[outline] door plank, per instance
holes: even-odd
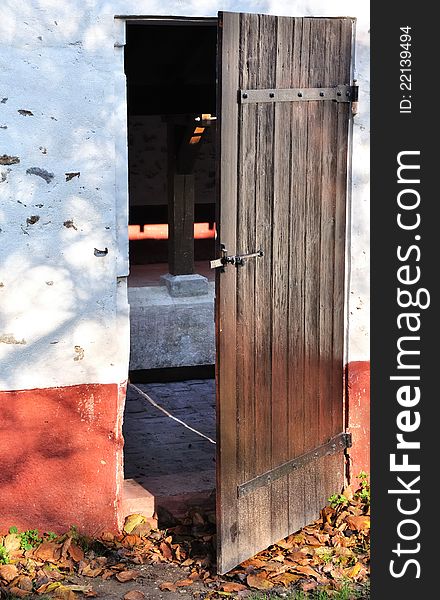
[[[304,386],[305,368],[304,335],[305,328],[304,311],[305,285],[305,211],[306,191],[304,175],[307,169],[307,158],[308,106],[292,103],[291,108],[292,129],[291,152],[291,185],[289,242],[290,246],[289,280],[288,353],[289,433],[288,443],[290,456],[297,456],[304,453],[306,447],[304,415],[306,398]],[[310,28],[310,20],[295,19],[292,67],[292,86],[303,86],[308,67]],[[304,519],[305,491],[302,473],[292,473],[289,477],[289,530],[294,531],[301,527]]]
[[[318,101],[307,102],[308,112],[307,155],[305,221],[305,265],[306,263],[304,308],[305,326],[304,336],[305,350],[305,394],[307,398],[304,409],[304,422],[306,434],[306,451],[310,451],[315,445],[320,436],[318,417],[319,413],[319,377],[320,373],[319,328],[320,254],[321,191],[323,103]],[[322,51],[322,40],[324,36],[324,20],[310,19],[309,62],[307,72],[303,73],[305,87],[320,87],[322,83],[323,58]],[[318,465],[314,462],[304,468],[305,500],[304,513],[308,523],[316,518],[316,486]]]
[[[237,388],[237,398],[239,409],[239,483],[246,481],[256,475],[255,457],[256,447],[255,359],[255,261],[250,261],[245,267],[234,267],[237,274],[237,363],[238,367]],[[256,154],[257,150],[256,129],[257,120],[255,105],[241,107],[239,131],[239,156],[238,171],[239,191],[237,207],[238,218],[237,231],[237,248],[233,251],[244,252],[252,251],[255,244],[256,220],[255,208],[256,198]],[[240,61],[240,87],[256,87],[257,80],[259,22],[258,15],[246,15],[241,16]],[[240,554],[250,556],[253,552],[255,535],[251,524],[257,509],[254,494],[238,500],[239,537],[238,541]]]
[[[255,352],[254,356],[255,374],[254,382],[255,390],[254,398],[256,415],[254,437],[258,442],[255,449],[255,474],[264,472],[272,467],[272,380],[270,375],[272,368],[272,337],[271,324],[273,316],[272,295],[272,276],[273,264],[272,253],[273,225],[272,221],[273,201],[274,137],[274,103],[261,103],[253,107],[257,114],[256,133],[256,155],[257,175],[254,182],[256,188],[255,207],[255,250],[262,249],[265,255],[255,262]],[[257,88],[271,88],[275,85],[277,18],[269,15],[259,15]],[[272,486],[268,485],[253,491],[254,499],[255,513],[250,524],[254,530],[255,539],[260,539],[265,547],[273,541],[270,524]]]
[[[336,169],[337,135],[337,111],[327,103],[323,103],[323,112],[322,147],[321,190],[321,221],[320,228],[321,250],[320,254],[319,335],[319,349],[320,359],[318,427],[322,440],[328,439],[336,427],[343,431],[342,403],[337,401],[343,393],[341,389],[341,381],[335,386],[333,356],[333,292],[335,241]],[[327,18],[325,22],[325,38],[323,81],[328,86],[335,86],[339,80],[339,64],[331,58],[338,55],[340,44],[340,25]],[[334,474],[335,470],[325,468],[321,462],[316,482],[318,506],[331,494],[338,490],[339,476]],[[344,458],[340,455],[337,459],[342,463]],[[341,354],[339,360],[343,359]]]
[[[336,203],[335,212],[335,245],[333,307],[334,315],[333,338],[333,354],[334,358],[333,371],[333,379],[336,383],[343,378],[343,363],[340,359],[344,351],[344,331],[345,311],[344,295],[346,271],[345,266],[347,180],[349,144],[351,133],[350,106],[339,104],[337,114],[337,145],[336,186],[335,199]],[[351,49],[353,44],[355,22],[347,19],[340,22],[340,44],[339,79],[349,82],[352,75]]]
[[[274,124],[273,199],[272,239],[272,312],[271,325],[272,347],[271,382],[272,404],[272,469],[289,460],[289,445],[285,441],[289,439],[288,416],[289,408],[288,385],[288,330],[286,326],[288,320],[290,243],[289,236],[291,171],[285,169],[285,161],[291,162],[291,140],[292,136],[291,115],[291,105],[285,103],[275,104]],[[276,39],[276,70],[274,88],[292,88],[292,49],[295,21],[288,18],[279,18]],[[271,492],[271,521],[272,539],[281,539],[288,527],[289,519],[289,478],[286,477],[273,482]]]
[[[237,479],[237,442],[236,349],[236,278],[234,270],[227,270],[216,275],[216,399],[217,421],[216,493],[217,535],[217,558],[219,571],[224,572],[232,565],[238,564],[242,560],[237,543],[238,529],[236,493]],[[236,244],[237,207],[238,117],[238,106],[236,100],[236,91],[239,85],[239,70],[238,51],[240,28],[240,18],[238,14],[226,13],[219,16],[218,54],[224,69],[219,69],[218,98],[218,113],[219,117],[217,147],[218,156],[217,193],[217,221],[221,238],[228,249],[234,249]],[[228,115],[228,119],[222,119],[221,114]]]

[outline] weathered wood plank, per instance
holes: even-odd
[[[321,203],[319,275],[320,279],[319,298],[319,347],[320,367],[319,371],[318,422],[319,439],[324,442],[343,430],[341,422],[336,423],[335,414],[342,409],[342,395],[335,397],[333,383],[333,288],[335,193],[336,144],[337,140],[336,131],[337,109],[328,103],[322,103],[322,131]],[[339,34],[339,23],[327,18],[324,24],[325,28],[324,39],[322,81],[329,85],[338,79],[338,63],[334,58],[338,53],[340,39]],[[333,473],[324,468],[324,460],[317,465],[316,480],[316,498],[318,511],[322,504],[322,499],[339,490],[340,480],[336,480]],[[343,460],[342,453],[338,459]]]
[[[290,260],[289,265],[289,310],[287,323],[288,329],[288,350],[289,378],[288,382],[289,408],[288,418],[290,434],[288,440],[290,457],[297,456],[306,451],[306,436],[304,416],[307,397],[304,385],[305,365],[304,330],[305,326],[304,311],[305,285],[305,212],[306,196],[305,175],[307,168],[308,105],[299,105],[295,103],[291,105],[292,138],[291,143],[291,187],[289,237]],[[295,23],[293,43],[292,82],[294,86],[303,86],[306,80],[309,56],[310,20],[296,19]],[[302,473],[289,475],[289,527],[291,531],[298,529],[304,520],[305,490]]]
[[[273,224],[272,218],[273,208],[273,178],[275,161],[274,150],[274,104],[261,103],[257,104],[256,143],[256,163],[257,175],[255,179],[256,195],[255,213],[256,221],[255,250],[262,248],[265,256],[255,261],[255,350],[254,358],[255,370],[255,436],[257,440],[255,456],[255,470],[257,474],[272,467],[272,434],[275,425],[272,421],[272,320],[274,315],[272,297],[272,275],[274,263],[272,254]],[[257,88],[275,86],[277,17],[266,15],[259,15],[259,26]],[[255,514],[250,524],[254,530],[255,548],[261,542],[266,546],[273,542],[270,524],[271,506],[271,486],[266,486],[254,491]]]
[[[289,460],[289,445],[285,442],[289,439],[288,416],[289,408],[288,385],[288,330],[286,326],[288,319],[289,281],[289,265],[291,252],[289,236],[291,169],[291,141],[292,133],[290,104],[275,104],[274,126],[273,173],[272,265],[272,357],[271,372],[272,412],[272,468]],[[276,42],[276,63],[275,88],[287,88],[292,86],[292,45],[295,20],[288,18],[279,18]],[[289,527],[289,478],[285,477],[272,484],[271,496],[272,530],[272,539],[281,539]],[[289,167],[286,171],[286,162]]]
[[[239,427],[240,431],[238,453],[240,484],[256,475],[255,456],[257,441],[255,434],[256,418],[255,387],[255,261],[249,261],[245,267],[234,268],[237,272],[237,397],[239,408]],[[256,106],[240,106],[240,117],[238,178],[239,184],[237,202],[237,252],[243,253],[255,245],[256,219],[255,209],[256,197],[257,158],[256,131],[257,121]],[[241,19],[240,56],[240,85],[253,86],[257,84],[259,21],[258,15],[242,14]],[[254,494],[240,499],[238,512],[239,524],[239,546],[241,555],[250,556],[255,553],[255,534],[251,525],[257,509]]]
[[[336,387],[335,395],[343,391],[343,369],[345,306],[345,279],[346,275],[345,262],[347,209],[348,205],[347,198],[347,183],[349,141],[351,137],[351,129],[350,106],[345,106],[341,111],[338,107],[337,116],[337,149],[335,173],[336,184],[335,201],[335,248],[334,271],[334,297],[333,301],[334,311],[333,340],[333,376]],[[340,21],[340,58],[338,79],[350,82],[352,75],[352,60],[354,28],[355,22],[351,18]],[[343,418],[343,412],[339,412],[337,418],[339,423]]]
[[[318,101],[308,102],[308,134],[306,182],[305,231],[305,259],[306,267],[304,308],[305,328],[304,334],[305,344],[305,390],[308,397],[305,406],[304,422],[306,433],[306,449],[311,450],[320,438],[318,417],[319,411],[319,381],[320,371],[319,326],[320,255],[321,241],[320,236],[321,204],[322,135],[323,125],[323,103]],[[320,86],[323,75],[323,42],[325,31],[325,19],[311,19],[310,25],[309,65],[305,85],[311,87]],[[311,522],[317,515],[316,497],[319,466],[313,463],[309,468],[305,468],[304,483],[306,487],[305,518]]]
[[[334,316],[333,325],[333,377],[334,397],[338,397],[341,392],[344,396],[343,380],[344,358],[345,312],[345,279],[346,275],[345,262],[347,206],[347,180],[349,141],[351,134],[350,106],[338,106],[337,117],[337,153],[335,175],[336,184],[335,201],[335,242],[333,312]],[[354,21],[350,19],[345,19],[340,21],[340,44],[339,79],[350,83],[352,74],[352,50],[354,27]],[[336,417],[337,425],[342,421],[342,426],[345,426],[343,408],[337,405],[338,412]]]
[[[236,280],[235,271],[231,269],[217,274],[216,287],[216,366],[217,450],[216,464],[217,474],[216,497],[217,527],[217,567],[220,574],[225,572],[240,562],[238,542],[238,527],[236,489],[238,477],[237,468],[237,407],[236,384]],[[238,52],[240,26],[238,14],[223,13],[219,15],[218,55],[219,65],[217,151],[218,155],[217,200],[219,235],[224,244],[230,249],[236,246],[237,202],[238,122],[238,107],[235,95],[239,85],[238,76],[239,65]]]

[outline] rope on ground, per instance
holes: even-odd
[[[165,409],[154,401],[151,397],[135,385],[132,383],[128,384],[133,388],[144,398],[152,405],[158,409],[162,412],[167,416],[203,438],[207,440],[213,444],[217,444],[214,440],[204,434],[193,428],[183,421],[179,419],[170,413]]]

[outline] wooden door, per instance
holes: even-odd
[[[351,64],[354,24],[352,18],[292,18],[263,15],[219,13],[219,107],[219,239],[230,255],[262,250],[265,256],[248,259],[243,266],[226,265],[217,274],[217,387],[218,431],[217,478],[218,570],[222,573],[318,517],[330,494],[340,491],[344,480],[344,450],[349,440],[344,431],[343,394],[343,359],[346,195],[351,105]]]

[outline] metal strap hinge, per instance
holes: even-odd
[[[270,484],[274,481],[293,472],[315,460],[323,457],[332,455],[343,451],[347,448],[351,447],[352,443],[351,433],[341,432],[324,444],[287,462],[280,465],[237,486],[237,493],[238,497],[242,497],[259,488]]]
[[[240,90],[238,96],[240,104],[256,103],[285,102],[323,101],[348,102],[358,102],[358,87],[355,80],[352,85],[338,85],[333,87],[301,88],[277,89]]]

